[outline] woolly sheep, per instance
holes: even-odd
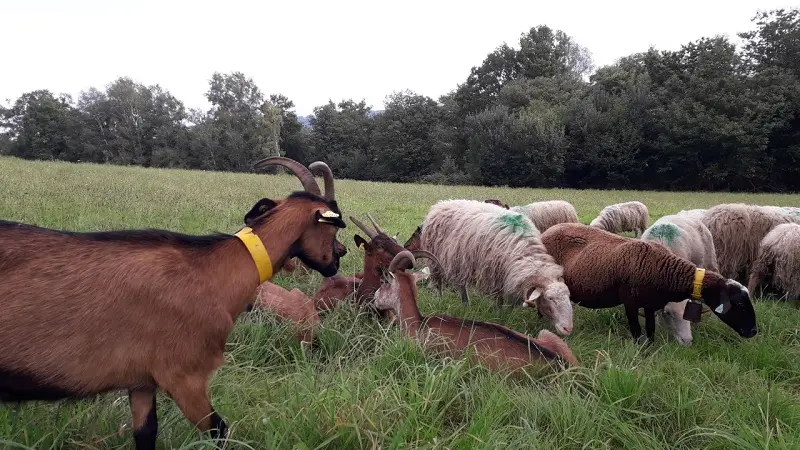
[[[696,265],[674,254],[663,245],[622,236],[582,224],[561,223],[552,227],[542,234],[541,240],[556,262],[562,265],[565,281],[570,290],[572,301],[584,307],[594,309],[624,305],[631,333],[635,340],[641,335],[641,326],[638,319],[638,309],[644,308],[648,341],[654,340],[655,324],[655,311],[663,309],[668,302],[681,302],[692,293],[697,270]],[[725,279],[716,272],[704,270],[700,298],[726,324],[744,338],[751,338],[757,334],[756,317],[747,289],[735,280]]]
[[[511,211],[518,212],[526,215],[534,224],[540,233],[552,226],[559,223],[579,223],[577,212],[574,206],[567,201],[559,200],[546,201],[536,202],[525,205],[511,207]]]
[[[600,214],[590,222],[590,226],[614,233],[619,233],[633,231],[638,238],[648,226],[649,215],[647,206],[638,201],[631,201],[629,202],[619,203],[607,206],[601,210]]]
[[[699,219],[687,214],[676,214],[661,217],[646,230],[641,237],[642,240],[657,242],[665,246],[676,255],[689,261],[700,267],[716,272],[718,269],[712,235],[708,229]],[[689,298],[680,302],[669,302],[661,312],[660,317],[673,335],[679,342],[685,345],[692,345],[691,323],[683,318],[684,311]]]
[[[705,209],[692,209],[688,210],[682,210],[675,214],[681,216],[688,216],[694,218],[698,220],[701,220],[705,214],[707,210]]]
[[[465,286],[472,284],[486,294],[495,296],[499,306],[506,297],[514,304],[524,302],[536,305],[542,315],[550,319],[559,334],[568,335],[572,330],[572,307],[569,297],[569,290],[563,281],[561,268],[546,251],[540,240],[540,235],[533,223],[526,216],[497,206],[474,200],[442,200],[431,206],[423,222],[420,247],[436,255],[442,266],[431,267],[431,281],[440,285],[444,281],[451,285],[459,287],[463,301],[469,302]]]
[[[756,259],[761,241],[773,227],[785,223],[800,223],[800,216],[788,212],[779,208],[739,203],[719,204],[707,210],[702,219],[703,224],[707,226],[712,234],[720,273],[727,278],[741,279],[745,277],[752,262]]]
[[[751,269],[747,288],[753,293],[758,285],[771,277],[772,284],[777,288],[785,292],[789,299],[800,299],[800,225],[794,223],[780,224],[772,229],[761,241],[758,255]]]

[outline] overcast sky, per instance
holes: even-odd
[[[486,55],[505,41],[515,47],[520,34],[541,23],[564,31],[590,50],[597,67],[652,46],[671,50],[700,37],[724,34],[736,39],[736,32],[752,29],[751,19],[757,11],[799,5],[800,0],[763,0],[579,1],[493,0],[480,2],[429,0],[384,1],[326,0],[235,1],[115,0],[0,0],[0,27],[3,31],[0,101],[13,100],[25,92],[44,88],[74,95],[92,86],[101,88],[121,75],[145,84],[160,84],[190,107],[208,107],[204,95],[212,72],[240,71],[254,79],[265,94],[282,93],[294,101],[298,114],[310,114],[315,106],[345,98],[364,99],[376,109],[382,109],[385,96],[395,90],[409,89],[435,98],[455,88]]]

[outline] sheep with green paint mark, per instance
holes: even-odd
[[[494,296],[500,306],[507,297],[514,304],[535,305],[543,317],[551,320],[556,331],[564,336],[572,332],[572,307],[569,291],[562,278],[563,270],[547,252],[540,239],[540,234],[531,220],[522,214],[510,211],[496,205],[474,200],[443,200],[431,206],[421,228],[420,247],[434,254],[441,264],[430,268],[431,281],[436,285],[447,284],[458,287],[464,302],[468,304],[467,285],[474,285],[485,294]]]
[[[644,232],[640,239],[662,244],[674,254],[691,262],[698,266],[718,273],[718,268],[713,238],[710,231],[698,218],[685,214],[675,214],[661,217]],[[681,343],[688,346],[692,343],[691,323],[683,318],[684,311],[689,299],[679,302],[669,302],[660,312],[659,316],[674,337]]]

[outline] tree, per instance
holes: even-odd
[[[373,125],[373,121],[370,115],[371,109],[364,100],[358,102],[348,99],[335,104],[330,100],[326,105],[315,107],[311,118],[313,150],[314,158],[326,161],[338,177],[357,179],[371,179],[376,160],[372,150],[371,140]]]
[[[80,153],[79,141],[80,127],[80,119],[79,114],[72,105],[71,97],[63,94],[56,97],[48,90],[37,90],[21,95],[11,107],[0,110],[0,129],[6,129],[5,137],[10,144],[5,150],[11,155],[29,159],[37,159],[78,161]]]

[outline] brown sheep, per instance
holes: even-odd
[[[665,307],[670,302],[680,302],[692,295],[695,277],[698,273],[696,265],[674,254],[665,245],[622,236],[582,224],[563,223],[552,227],[542,234],[541,239],[547,250],[563,268],[565,281],[571,293],[571,300],[581,306],[594,309],[624,305],[631,333],[636,340],[641,334],[641,327],[638,320],[638,310],[644,307],[647,337],[652,343],[655,329],[655,312]],[[735,280],[725,278],[715,272],[706,270],[702,279],[700,298],[722,321],[744,338],[750,338],[757,334],[756,317],[747,289]]]
[[[340,262],[333,248],[337,230],[346,226],[332,191],[323,197],[310,171],[296,161],[281,157],[268,157],[256,163],[256,168],[275,163],[289,168],[301,179],[304,189],[280,200],[262,199],[246,214],[245,222],[251,224],[234,235],[222,234],[196,236],[161,230],[131,230],[104,232],[69,232],[4,221],[0,222],[0,295],[4,310],[0,317],[0,346],[15,350],[0,353],[0,402],[15,402],[85,398],[108,391],[127,390],[133,419],[135,449],[155,449],[158,428],[155,402],[158,389],[168,394],[192,424],[219,442],[227,436],[227,425],[211,404],[208,387],[212,375],[224,362],[225,344],[236,320],[261,284],[271,279],[288,258],[295,257],[325,277],[337,274]]]
[[[396,255],[389,266],[390,279],[375,292],[374,303],[378,309],[392,309],[399,320],[400,327],[403,334],[421,342],[425,346],[440,349],[453,358],[461,357],[467,349],[472,350],[475,360],[492,370],[498,371],[508,369],[515,371],[531,364],[545,363],[554,368],[579,364],[569,347],[563,340],[548,330],[542,330],[537,338],[532,338],[498,324],[440,315],[424,316],[420,313],[417,302],[417,280],[423,277],[421,273],[412,274],[405,272],[405,268],[411,268],[414,264],[414,258],[410,251],[405,250]]]

